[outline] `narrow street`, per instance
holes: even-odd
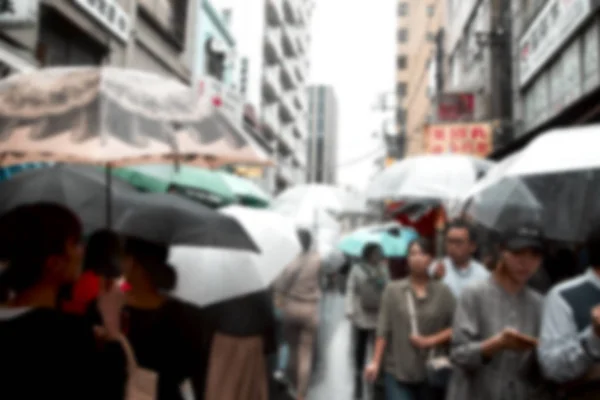
[[[321,316],[320,345],[321,356],[318,360],[314,383],[309,393],[309,400],[352,400],[352,365],[350,347],[351,343],[350,324],[344,317],[344,299],[341,294],[329,292],[323,299]]]

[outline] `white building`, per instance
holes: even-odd
[[[272,192],[279,192],[287,187],[305,181],[307,122],[306,82],[309,68],[310,22],[314,5],[314,0],[214,0],[217,6],[223,5],[232,9],[231,28],[238,45],[237,49],[240,57],[246,59],[247,63],[240,63],[239,84],[246,96],[246,100],[257,110],[258,117],[261,122],[263,134],[275,149],[273,160],[277,165],[267,171]]]
[[[308,106],[308,124],[306,177],[308,182],[324,183],[335,185],[337,182],[337,153],[338,131],[338,102],[333,87],[329,85],[312,85],[307,88]]]

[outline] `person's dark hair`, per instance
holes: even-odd
[[[312,236],[309,230],[302,228],[298,228],[297,231],[298,238],[301,244],[303,252],[307,252],[311,247],[312,243]]]
[[[157,289],[165,291],[170,291],[175,288],[177,281],[177,274],[174,268],[167,263],[168,253],[168,247],[140,239],[136,238],[126,238],[124,248],[124,253],[134,258],[139,263],[146,273],[151,282]]]
[[[600,219],[596,219],[588,236],[586,243],[589,264],[594,267],[600,267]]]
[[[476,241],[476,235],[475,228],[468,222],[464,220],[459,219],[457,220],[452,221],[447,225],[445,233],[448,234],[449,231],[453,229],[464,229],[467,231],[469,239],[472,243]]]
[[[367,260],[377,251],[382,251],[382,249],[380,245],[376,243],[368,243],[363,247],[362,254],[362,258],[363,260]]]
[[[432,242],[426,238],[422,237],[420,237],[411,241],[408,246],[408,252],[414,245],[418,245],[421,249],[422,252],[432,257],[433,258],[435,258],[435,250]]]
[[[82,236],[82,226],[78,217],[67,208],[57,204],[49,203],[36,203],[28,205],[19,206],[0,216],[0,257],[7,265],[0,275],[0,296],[5,297],[8,292],[18,293],[35,285],[42,279],[46,259],[51,256],[64,254],[69,240],[80,241]]]
[[[398,227],[393,227],[389,229],[388,229],[387,233],[392,236],[396,237],[400,237],[401,235],[401,229]]]
[[[88,238],[83,265],[83,271],[91,271],[100,276],[108,278],[115,278],[121,275],[121,270],[119,261],[119,257],[121,252],[121,244],[120,239],[117,234],[109,230],[103,229],[95,232]]]

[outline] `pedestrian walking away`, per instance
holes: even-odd
[[[387,267],[384,263],[382,248],[376,243],[369,243],[364,247],[361,260],[353,265],[348,278],[346,298],[346,316],[352,322],[353,350],[353,356],[355,372],[354,387],[354,399],[363,399],[363,370],[367,360],[368,349],[374,342],[375,332],[383,291],[389,279]]]

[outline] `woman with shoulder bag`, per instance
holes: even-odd
[[[441,357],[445,352],[452,334],[451,328],[455,305],[455,300],[449,288],[442,283],[429,278],[427,269],[433,258],[433,248],[430,242],[421,238],[410,243],[408,257],[409,277],[403,280],[392,282],[385,289],[378,318],[376,343],[373,358],[365,371],[366,378],[370,381],[376,380],[381,368],[384,375],[386,396],[386,400],[419,400],[442,399],[444,395],[443,380],[439,375],[447,371],[449,365],[446,358]]]
[[[348,278],[346,298],[346,315],[352,324],[352,333],[354,341],[353,356],[355,366],[354,399],[363,399],[363,379],[362,372],[366,363],[367,353],[367,348],[374,339],[381,299],[385,287],[389,279],[387,268],[384,262],[382,248],[378,244],[370,243],[365,246],[363,250],[362,259],[352,267]]]

